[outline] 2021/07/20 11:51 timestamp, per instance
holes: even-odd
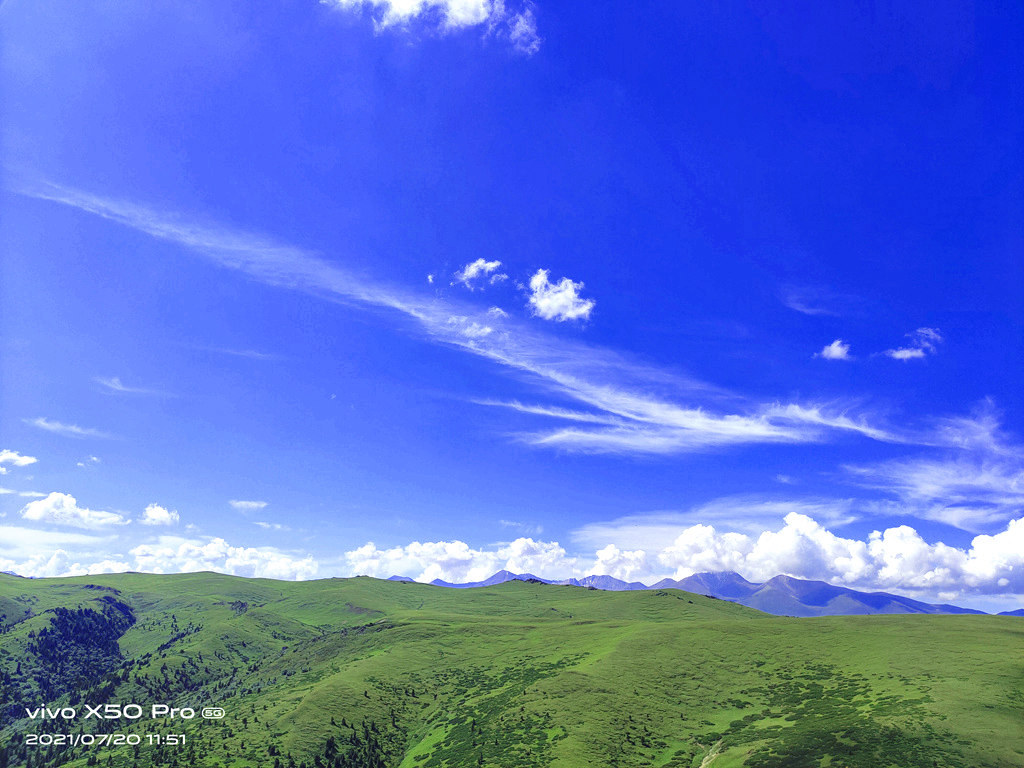
[[[94,746],[98,747],[105,746],[113,747],[122,745],[137,746],[144,743],[149,745],[178,746],[185,744],[186,740],[186,734],[167,734],[149,733],[141,734],[131,733],[127,734],[119,733],[93,734],[88,733],[66,734],[25,734],[25,746]]]

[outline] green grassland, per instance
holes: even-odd
[[[723,601],[675,590],[616,592],[519,582],[468,591],[358,577],[294,583],[201,573],[164,576],[133,574],[30,580],[0,575],[0,766],[162,766],[408,768],[595,766],[698,768],[825,768],[975,768],[1024,765],[1024,619],[992,616],[869,616],[798,619],[775,617]],[[32,721],[24,707],[134,702],[184,707],[223,706],[224,720]],[[29,734],[84,733],[184,734],[184,746],[46,747],[28,746]]]

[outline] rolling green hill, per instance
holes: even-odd
[[[199,573],[166,576],[135,574],[32,580],[0,575],[0,766],[33,766],[323,766],[421,768],[468,766],[666,766],[693,768],[838,766],[918,768],[1024,766],[1024,621],[1010,616],[871,616],[800,619],[774,617],[731,603],[675,590],[611,592],[515,581],[472,591],[366,578],[284,582]],[[224,719],[149,719],[151,705],[224,708]],[[30,745],[44,734],[71,741],[84,734],[139,738],[138,745]],[[86,706],[110,705],[113,713],[134,702],[146,712],[140,719],[82,718]],[[31,720],[25,713],[44,705],[75,708],[71,720]],[[149,743],[179,735],[181,744]]]

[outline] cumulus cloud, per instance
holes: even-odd
[[[494,550],[475,549],[461,541],[416,542],[383,550],[371,542],[344,554],[350,573],[376,576],[384,578],[394,574],[409,575],[421,582],[429,582],[437,579],[457,583],[484,580],[502,568],[517,573],[528,572],[538,575],[555,573],[560,575],[572,573],[576,560],[567,556],[565,550],[556,542],[545,542],[526,537],[521,537],[506,545]]]
[[[507,278],[507,276],[496,272],[501,266],[501,260],[487,261],[483,258],[479,258],[463,267],[453,275],[455,282],[461,283],[470,290],[474,290],[478,280],[489,276],[492,284],[498,280]]]
[[[0,450],[0,475],[7,474],[9,470],[7,465],[14,467],[22,467],[30,465],[37,462],[37,458],[31,456],[23,455],[16,451],[8,449]]]
[[[640,580],[652,573],[647,554],[644,550],[623,550],[613,544],[609,544],[596,552],[593,564],[587,570],[589,575],[607,575],[627,582]]]
[[[503,0],[320,0],[324,4],[348,11],[361,11],[370,15],[379,30],[407,26],[416,21],[446,32],[479,27],[487,35],[507,39],[514,50],[529,57],[538,51],[542,40],[539,36],[532,2],[520,3],[518,10],[509,10]]]
[[[252,500],[233,500],[235,499],[229,501],[230,506],[237,510],[245,512],[251,511],[260,510],[266,507],[268,503],[266,501]]]
[[[176,525],[180,520],[178,512],[169,510],[157,504],[153,503],[148,505],[145,509],[142,517],[138,520],[142,525],[155,526]]]
[[[1013,521],[998,534],[976,536],[968,549],[926,541],[914,528],[905,525],[871,532],[865,539],[841,537],[808,515],[793,511],[786,514],[780,527],[745,533],[709,524],[663,526],[656,541],[644,536],[644,547],[630,547],[622,542],[610,542],[595,550],[593,558],[571,555],[558,543],[521,538],[507,545],[476,549],[461,541],[418,542],[383,550],[370,543],[344,554],[349,573],[375,576],[406,575],[424,583],[437,579],[457,583],[481,581],[501,569],[557,580],[568,576],[603,575],[651,584],[667,576],[677,579],[704,571],[734,571],[753,581],[763,581],[780,574],[866,589],[897,590],[933,599],[969,594],[1003,594],[1024,591],[1024,518]]]
[[[69,437],[80,438],[94,437],[97,438],[111,438],[109,434],[97,429],[81,427],[73,424],[67,424],[57,421],[48,419],[44,417],[38,417],[34,419],[24,419],[25,423],[43,430]]]
[[[851,359],[850,353],[850,345],[844,342],[840,339],[836,339],[832,343],[827,345],[819,352],[814,356],[829,360],[847,360]]]
[[[810,517],[791,512],[779,531],[765,531],[755,537],[698,525],[680,533],[673,544],[658,554],[659,562],[674,569],[673,576],[678,579],[699,571],[734,570],[755,581],[781,574],[866,588],[958,594],[962,592],[999,593],[1024,591],[1024,519],[1012,520],[1003,533],[975,537],[967,550],[940,543],[929,544],[914,528],[905,525],[871,533],[866,540],[843,538],[832,533]]]
[[[98,573],[107,573],[124,572],[130,570],[127,563],[114,560],[105,560],[85,565],[78,562],[65,550],[59,549],[43,553],[39,553],[27,558],[18,560],[0,557],[0,571],[8,571],[22,576],[39,578],[82,575]]]
[[[923,358],[936,353],[938,344],[943,343],[943,338],[937,329],[923,327],[905,335],[911,340],[906,346],[887,350],[883,353],[891,358],[904,361]]]
[[[318,570],[318,564],[311,555],[293,554],[271,547],[253,547],[233,546],[220,537],[201,540],[170,536],[161,536],[156,543],[139,545],[130,550],[135,570],[157,573],[170,573],[204,571],[213,571],[247,577],[301,580],[313,578]]]
[[[91,529],[96,529],[114,525],[122,525],[128,522],[123,516],[112,512],[92,510],[78,506],[76,498],[68,494],[54,492],[41,499],[29,503],[20,511],[23,519]]]
[[[309,553],[295,553],[273,547],[250,547],[233,545],[221,538],[190,538],[162,534],[125,552],[115,551],[123,541],[123,536],[36,529],[13,526],[0,526],[0,571],[7,570],[26,576],[64,576],[131,571],[159,573],[175,573],[207,570],[239,576],[295,580],[315,578],[320,565]]]
[[[544,319],[562,322],[569,320],[588,319],[596,301],[590,299],[583,300],[578,293],[585,285],[581,282],[575,282],[565,276],[556,283],[549,282],[549,270],[539,269],[531,278],[529,284],[530,293],[529,302],[533,314]]]

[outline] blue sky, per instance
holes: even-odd
[[[270,4],[7,2],[0,6],[3,180],[0,213],[0,569],[38,575],[110,570],[198,570],[297,578],[363,573],[466,580],[506,567],[557,577],[599,572],[640,581],[729,568],[755,580],[782,573],[999,609],[1024,603],[1023,265],[1021,9],[1011,4],[834,5],[770,10],[745,4],[495,3],[488,0],[285,0]]]

